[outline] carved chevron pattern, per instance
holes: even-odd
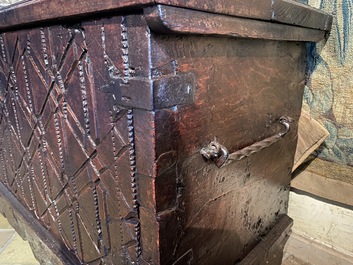
[[[119,108],[119,114],[114,113],[109,95],[100,88],[108,84],[112,77],[121,77],[126,84],[129,78],[127,51],[128,47],[126,23],[124,18],[116,17],[112,19],[87,23],[79,27],[66,28],[55,26],[14,33],[3,33],[0,37],[0,79],[5,81],[1,85],[0,160],[0,179],[49,231],[71,251],[76,254],[82,264],[132,264],[137,263],[141,254],[137,196],[133,109]],[[116,41],[116,36],[120,36],[120,43],[113,40],[112,32]],[[110,26],[108,31],[105,24]]]

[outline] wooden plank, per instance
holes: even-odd
[[[101,1],[88,0],[84,1],[76,0],[67,1],[63,4],[62,0],[28,0],[6,8],[0,9],[2,15],[0,19],[0,31],[9,30],[21,26],[33,24],[40,22],[56,21],[65,20],[66,22],[73,19],[77,20],[79,17],[106,14],[111,14],[118,11],[129,9],[141,9],[141,7],[149,6],[157,4],[161,4],[186,8],[227,15],[277,22],[328,31],[330,29],[332,21],[332,16],[313,8],[292,1],[284,0],[278,0],[274,1],[268,0],[255,0],[249,1],[235,0],[231,1],[227,0],[221,0],[216,2],[209,0],[193,0],[189,1],[183,0],[123,0],[117,1],[113,0]]]
[[[237,0],[233,1],[225,0],[218,1],[216,5],[212,0],[195,0],[191,1],[179,0],[125,0],[113,1],[115,0],[99,1],[90,0],[82,1],[78,0],[66,1],[64,5],[61,0],[29,0],[2,10],[3,15],[0,20],[0,30],[16,25],[32,23],[39,21],[68,18],[79,15],[87,15],[99,12],[111,12],[118,9],[125,8],[136,8],[142,5],[164,4],[212,12],[244,17],[248,17],[271,20],[271,0],[254,0],[245,2],[241,0]]]
[[[336,202],[344,204],[344,205],[353,206],[353,181],[352,177],[353,173],[353,167],[328,161],[313,157],[309,157],[305,163],[298,167],[296,171],[294,171],[293,179],[291,185],[293,188]]]
[[[338,164],[333,162],[326,161],[318,158],[313,157],[309,157],[307,161],[298,168],[296,172],[294,172],[294,177],[298,175],[301,172],[305,170],[321,176],[339,181],[345,182],[353,186],[353,167],[342,164]]]
[[[318,29],[326,31],[330,31],[332,23],[332,16],[324,12],[319,10],[300,3],[289,0],[275,0],[273,5],[272,20],[283,23]]]
[[[176,6],[191,9],[195,9],[214,13],[218,13],[230,15],[234,16],[254,18],[265,20],[271,20],[272,9],[271,11],[272,0],[250,0],[246,1],[242,0],[216,0],[218,1],[210,0],[154,0],[158,4],[162,4]]]
[[[329,133],[322,125],[313,119],[307,111],[302,110],[298,125],[298,139],[295,157],[294,165],[292,169],[292,173],[301,163],[303,163],[306,158],[323,143],[324,140],[328,137]]]
[[[226,36],[245,38],[296,41],[308,41],[317,42],[324,38],[325,32],[323,31],[305,28],[273,23],[250,19],[233,17],[196,11],[173,7],[159,5],[155,7],[145,9],[146,18],[149,25],[154,31],[163,33],[186,34],[211,35]]]
[[[277,224],[262,240],[241,262],[237,263],[237,265],[249,265],[274,264],[282,259],[283,253],[283,247],[287,240],[289,236],[291,227],[293,223],[292,219],[286,215],[283,215]]]
[[[353,185],[346,182],[330,178],[325,177],[309,171],[304,171],[299,174],[292,180],[291,185],[293,188],[307,192],[326,199],[341,203],[346,205],[353,206]],[[337,174],[333,170],[331,174]]]
[[[110,12],[111,13],[119,9],[135,7],[135,8],[143,5],[152,4],[154,0],[108,0],[104,1],[86,0],[85,1],[77,0],[64,1],[60,0],[27,0],[18,4],[12,5],[6,8],[0,9],[1,14],[0,21],[0,30],[3,30],[7,28],[11,28],[15,26],[31,24],[42,21],[54,20],[56,21],[64,19],[69,19],[75,17],[75,19],[84,15],[84,16],[105,12],[105,13]]]

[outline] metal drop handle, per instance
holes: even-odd
[[[280,140],[285,135],[289,132],[290,128],[290,124],[292,120],[291,118],[282,116],[279,120],[279,123],[283,125],[286,128],[282,131],[259,142],[257,142],[249,146],[230,154],[229,153],[226,147],[225,147],[216,141],[212,141],[209,145],[205,147],[200,150],[200,154],[207,160],[212,161],[216,164],[216,166],[220,168],[229,164],[233,161],[238,161],[244,159],[252,154],[256,153],[265,148],[270,146]]]

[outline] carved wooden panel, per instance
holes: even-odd
[[[5,33],[0,36],[1,48],[0,68],[1,84],[1,172],[1,180],[16,196],[41,222],[48,230],[80,259],[85,263],[93,264],[102,258],[109,264],[130,264],[137,261],[141,253],[139,241],[140,233],[137,202],[134,110],[128,107],[114,106],[111,97],[104,89],[115,80],[121,79],[122,84],[126,84],[133,70],[129,69],[126,17],[115,17],[111,19],[88,22],[78,26],[55,26],[23,31]]]

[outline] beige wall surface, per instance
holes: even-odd
[[[332,248],[351,257],[350,260],[353,261],[353,246],[352,242],[353,234],[353,228],[352,224],[353,216],[353,211],[348,209],[319,201],[307,196],[298,194],[291,192],[288,213],[289,216],[294,219],[293,232],[300,235]]]

